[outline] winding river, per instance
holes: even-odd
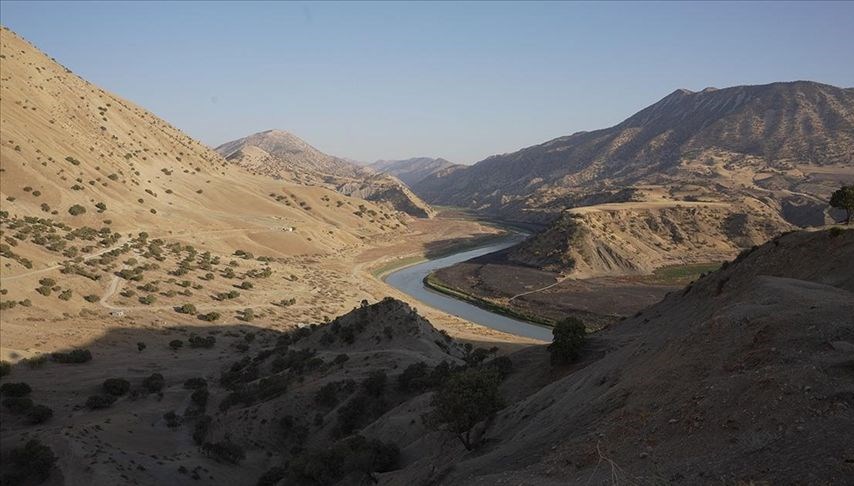
[[[393,287],[411,296],[429,306],[478,324],[508,333],[549,342],[552,340],[551,328],[497,314],[469,303],[435,291],[426,287],[423,282],[424,278],[433,271],[512,246],[524,239],[525,235],[514,233],[507,237],[493,243],[399,269],[385,276],[383,280]]]

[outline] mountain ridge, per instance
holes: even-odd
[[[341,193],[371,201],[387,203],[395,209],[416,217],[428,218],[434,215],[433,209],[396,178],[380,174],[340,158],[326,154],[292,133],[282,130],[270,129],[222,144],[214,149],[227,160],[255,173],[278,179],[290,180],[302,184],[329,187]]]

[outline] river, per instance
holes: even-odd
[[[463,251],[403,268],[388,274],[383,280],[388,284],[429,306],[477,324],[511,334],[550,342],[552,338],[551,328],[497,314],[466,302],[435,291],[426,287],[423,282],[424,278],[433,271],[509,247],[521,241],[526,235],[515,233],[499,241],[480,247]]]

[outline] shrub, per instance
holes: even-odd
[[[35,425],[43,423],[50,419],[53,415],[53,410],[47,406],[41,405],[35,405],[27,411],[26,415],[28,423]]]
[[[27,395],[31,393],[32,389],[27,383],[20,382],[18,383],[5,383],[0,386],[0,391],[4,396],[11,397],[22,397]]]
[[[198,445],[200,445],[204,443],[209,431],[212,420],[210,416],[205,415],[200,418],[199,419],[194,426],[192,437],[194,442]]]
[[[436,428],[441,425],[445,425],[449,431],[455,434],[467,450],[472,450],[477,444],[472,440],[471,431],[476,424],[491,417],[504,406],[499,391],[500,377],[495,369],[485,368],[472,368],[452,375],[434,395],[431,404],[435,408],[428,417],[428,422]]]
[[[109,378],[104,381],[102,385],[102,389],[108,394],[115,396],[121,396],[127,393],[130,389],[130,382],[122,378]]]
[[[314,400],[318,405],[331,408],[335,406],[338,402],[337,394],[338,392],[338,384],[330,382],[321,387],[315,395]]]
[[[337,484],[346,477],[354,477],[356,483],[374,483],[373,473],[391,471],[398,467],[400,456],[399,448],[391,443],[384,443],[376,439],[367,439],[360,434],[337,442],[328,448],[303,452],[292,459],[285,475],[285,484]]]
[[[205,387],[197,389],[191,394],[191,401],[198,406],[202,408],[206,406],[209,396],[209,390]]]
[[[201,446],[202,453],[218,461],[226,462],[234,464],[240,463],[245,457],[245,452],[242,447],[228,440],[224,440],[216,443],[206,442]]]
[[[146,349],[147,345],[143,342],[138,342],[137,345],[138,351],[141,352],[145,349]]]
[[[553,341],[548,347],[551,357],[552,363],[564,363],[576,361],[584,345],[586,337],[586,331],[583,322],[576,318],[569,317],[555,323],[553,330]]]
[[[149,294],[150,295],[141,296],[138,298],[139,302],[145,305],[149,305],[155,302],[157,298],[153,295]]]
[[[153,393],[158,392],[162,390],[165,384],[165,380],[162,374],[158,373],[154,373],[143,380],[142,385],[146,390]]]
[[[162,416],[166,422],[167,427],[174,429],[180,426],[181,421],[181,417],[177,415],[174,411],[169,411]]]
[[[21,361],[22,363],[26,364],[29,368],[34,369],[40,368],[46,363],[48,359],[48,355],[37,355],[30,358],[26,358]]]
[[[491,360],[485,364],[486,367],[490,367],[496,370],[503,379],[511,373],[513,369],[513,365],[512,361],[509,357],[505,356],[501,356]]]
[[[8,376],[11,372],[11,363],[8,363],[10,362],[3,360],[5,361],[0,361],[0,377]]]
[[[430,373],[428,364],[423,362],[419,362],[410,365],[398,376],[397,387],[400,391],[411,392],[421,391],[429,388],[430,384],[429,377]]]
[[[174,310],[179,313],[186,314],[195,314],[197,311],[195,305],[188,303],[183,304],[183,305],[175,307]]]
[[[88,295],[87,294],[84,298],[87,302],[94,303],[99,301],[100,299],[100,297],[96,295],[92,294]]]
[[[86,213],[86,209],[83,206],[79,205],[73,205],[68,209],[69,215],[70,213],[73,217],[74,216],[80,215]]]
[[[221,316],[218,312],[213,311],[205,314],[200,314],[196,317],[201,320],[211,322],[218,320]]]
[[[204,336],[206,337],[198,336],[191,336],[188,340],[191,348],[211,348],[215,345],[216,341],[215,336]]]
[[[387,378],[385,371],[381,370],[375,370],[370,373],[366,379],[362,382],[362,386],[368,394],[377,397],[381,396],[384,391]]]
[[[3,484],[16,484],[39,483],[46,481],[49,477],[57,458],[51,449],[36,439],[31,439],[23,446],[12,449],[9,454],[8,462],[3,479]]]
[[[92,410],[109,408],[116,400],[116,396],[105,394],[100,394],[96,395],[93,395],[88,398],[85,403],[86,407]]]
[[[12,397],[3,399],[2,405],[8,409],[13,413],[22,413],[28,410],[33,407],[33,402],[30,398],[24,397]]]
[[[51,359],[56,362],[61,363],[84,363],[92,360],[92,355],[90,351],[86,349],[75,349],[67,353],[57,352],[51,354]]]
[[[183,341],[177,339],[169,342],[169,347],[174,350],[177,350],[183,347]]]

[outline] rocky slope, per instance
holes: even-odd
[[[381,173],[389,174],[399,179],[418,193],[420,189],[419,182],[435,174],[444,173],[454,168],[464,167],[441,158],[417,157],[403,160],[381,160],[368,165],[368,167]]]
[[[413,453],[411,466],[383,477],[382,484],[507,484],[538,485],[623,483],[630,484],[810,483],[845,484],[851,473],[851,451],[854,381],[850,373],[854,333],[854,230],[789,233],[750,252],[636,315],[593,337],[587,355],[568,375],[519,400],[499,412],[487,431],[487,441],[481,450],[467,454],[459,445],[448,442],[439,447],[430,435],[403,446]],[[536,382],[536,366],[547,367],[546,363],[531,363],[524,380]],[[528,361],[530,354],[511,355],[516,364]]]
[[[391,207],[415,217],[430,217],[434,214],[431,208],[394,177],[380,175],[343,159],[325,154],[289,132],[278,130],[268,130],[220,145],[215,150],[229,161],[241,166],[252,173],[308,185],[328,187],[346,195],[387,204]]]

